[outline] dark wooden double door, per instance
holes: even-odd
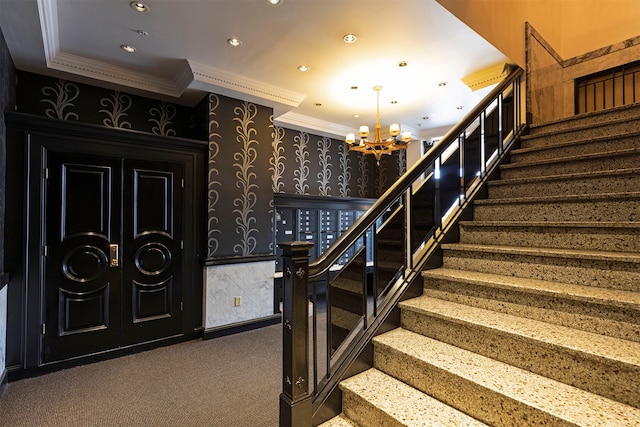
[[[180,163],[140,160],[102,155],[49,151],[47,155],[44,182],[44,227],[43,286],[44,290],[42,352],[42,363],[68,359],[179,335],[182,331],[183,257],[183,199],[184,167]]]

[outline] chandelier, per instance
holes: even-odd
[[[399,140],[396,137],[401,134],[399,124],[394,124],[390,125],[389,130],[391,137],[383,140],[380,133],[381,128],[380,123],[379,100],[382,86],[376,86],[372,89],[377,92],[375,133],[373,140],[366,139],[369,134],[369,126],[360,126],[359,131],[360,140],[356,141],[354,133],[350,133],[346,135],[345,141],[348,146],[350,151],[357,151],[366,154],[373,154],[379,166],[382,154],[388,154],[394,151],[399,150],[406,149],[412,138],[411,132],[407,131],[403,132]]]

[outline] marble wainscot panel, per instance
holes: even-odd
[[[275,261],[260,261],[226,265],[210,266],[206,268],[205,317],[205,329],[213,328],[262,318],[273,315],[274,281]],[[234,306],[235,297],[241,297],[240,306]]]

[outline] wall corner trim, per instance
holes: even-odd
[[[9,273],[4,272],[0,272],[0,291],[8,284],[10,279],[9,274]]]

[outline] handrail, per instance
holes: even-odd
[[[412,183],[418,179],[425,169],[427,169],[442,152],[444,148],[456,137],[462,133],[486,108],[488,103],[481,102],[473,109],[457,124],[450,130],[417,162],[391,187],[382,195],[378,199],[365,214],[361,217],[309,266],[309,278],[315,278],[326,272],[347,249],[370,227],[374,224],[379,216],[383,214]],[[522,69],[518,68],[512,72],[483,99],[488,100],[493,100],[524,73]]]
[[[522,112],[523,70],[516,68],[391,187],[344,233],[312,263],[308,262],[311,243],[293,242],[278,244],[283,251],[283,391],[280,397],[280,426],[312,426],[312,417],[335,387],[360,352],[366,345],[412,283],[417,278],[448,232],[454,225],[526,127]],[[349,251],[349,263],[340,267],[337,274],[330,269]],[[326,299],[321,302],[319,296],[321,283],[326,283]],[[313,327],[309,329],[309,311],[310,281]]]

